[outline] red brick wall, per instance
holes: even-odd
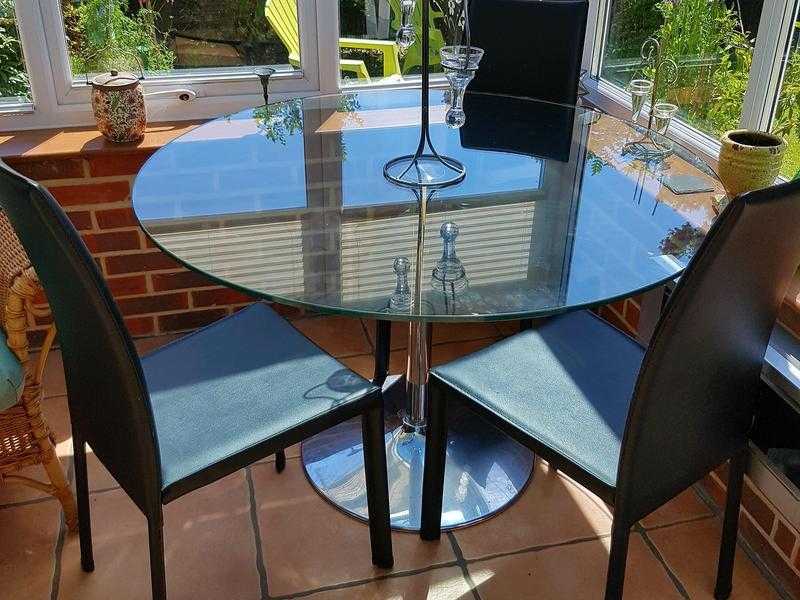
[[[798,541],[800,534],[750,479],[746,476],[740,512],[739,529],[740,534],[754,551],[794,597],[800,598],[800,548]],[[723,467],[709,474],[703,481],[703,486],[720,508],[724,507],[727,477],[727,469]]]
[[[229,314],[237,308],[252,301],[250,297],[215,285],[205,277],[188,271],[153,246],[138,225],[131,206],[130,193],[133,178],[152,150],[48,159],[5,159],[9,166],[45,185],[65,210],[95,258],[119,306],[131,335],[146,336],[190,330],[207,324]],[[42,318],[35,323],[34,343],[44,334],[50,318]],[[38,304],[47,302],[42,296]]]

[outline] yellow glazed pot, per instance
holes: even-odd
[[[750,130],[732,130],[722,135],[718,167],[719,175],[729,197],[732,198],[742,193],[771,186],[778,177],[787,145],[781,137],[769,133]]]

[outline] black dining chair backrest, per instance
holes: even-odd
[[[462,148],[488,151],[507,152],[563,162],[569,161],[574,136],[576,115],[581,115],[575,107],[515,97],[501,96],[467,91],[464,107],[467,118],[459,132]]]
[[[86,442],[137,505],[148,514],[161,505],[161,475],[152,412],[138,356],[117,307],[95,262],[72,224],[47,190],[10,169],[0,161],[0,203],[28,254],[46,293],[54,316],[63,358],[74,443]]]
[[[787,287],[800,261],[800,180],[736,197],[716,221],[672,293],[643,360],[630,409],[619,466],[616,509],[636,519],[644,516],[715,468],[745,446],[751,425],[756,391],[768,341]]]
[[[469,90],[527,97],[568,104],[576,104],[588,12],[588,0],[470,0],[469,9],[472,44],[486,51],[474,79],[469,86]]]

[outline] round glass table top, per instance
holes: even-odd
[[[711,197],[724,189],[707,165],[676,143],[658,138],[673,151],[645,161],[632,151],[644,130],[631,124],[591,110],[494,95],[468,94],[465,104],[467,122],[460,130],[444,126],[447,92],[431,90],[431,139],[438,152],[462,162],[468,172],[461,183],[441,190],[400,188],[384,178],[384,165],[396,156],[413,153],[420,137],[420,94],[418,90],[356,92],[292,100],[244,111],[206,123],[161,148],[145,163],[133,186],[133,207],[144,229],[159,247],[187,266],[222,283],[263,298],[321,311],[392,320],[496,320],[542,316],[605,303],[646,290],[679,275],[714,218]]]

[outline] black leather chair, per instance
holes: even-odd
[[[162,505],[213,482],[261,458],[355,416],[362,415],[372,556],[374,564],[387,568],[393,565],[385,454],[381,390],[349,370],[314,345],[262,302],[139,358],[114,301],[96,265],[70,221],[46,190],[0,163],[0,203],[25,248],[46,291],[59,332],[73,433],[82,567],[86,571],[94,570],[85,448],[86,443],[148,519],[153,599],[166,599]]]
[[[589,3],[585,0],[470,0],[469,15],[472,44],[485,50],[481,65],[469,87],[471,91],[521,96],[572,105],[576,105]]]
[[[629,531],[634,524],[729,459],[731,464],[715,595],[719,600],[730,596],[738,517],[748,438],[765,350],[783,297],[800,259],[800,180],[737,197],[720,216],[676,286],[647,349],[591,313],[578,312],[545,320],[532,329],[432,371],[422,509],[422,538],[439,538],[446,430],[446,405],[451,400],[461,401],[615,507],[605,599],[622,598]]]

